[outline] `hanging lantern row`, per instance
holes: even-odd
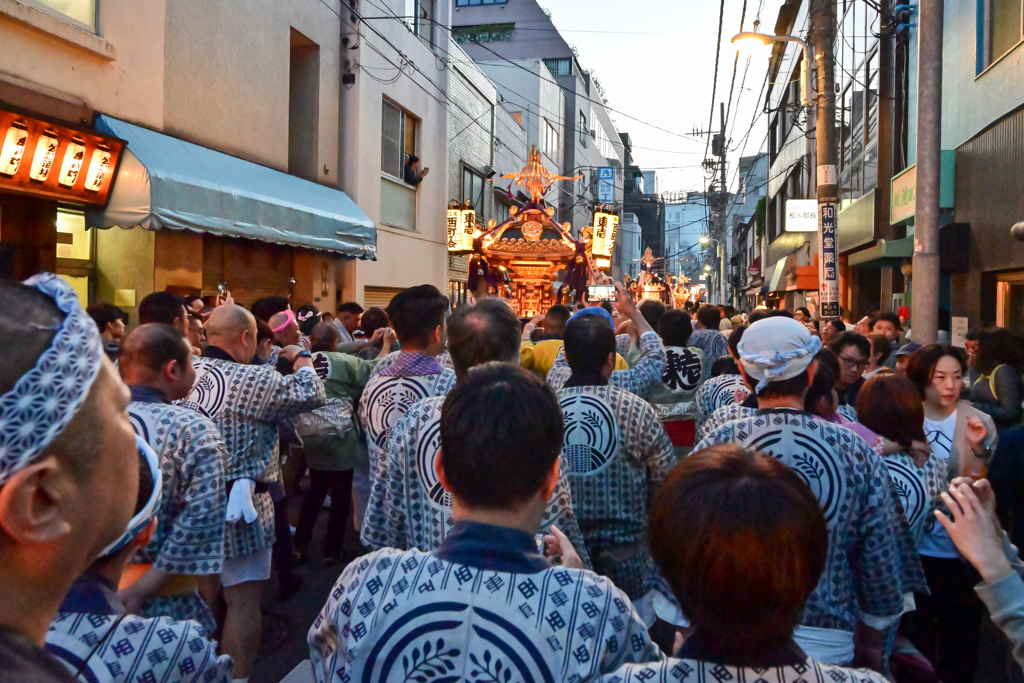
[[[447,243],[449,252],[455,254],[471,253],[473,249],[473,242],[477,232],[476,215],[475,210],[471,202],[461,203],[453,199],[449,204],[447,212]]]

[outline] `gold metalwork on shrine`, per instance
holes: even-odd
[[[515,180],[514,185],[521,186],[528,192],[533,203],[539,203],[543,197],[557,180],[578,180],[584,176],[568,177],[562,176],[549,172],[543,165],[540,153],[534,146],[528,156],[527,165],[518,172],[506,174],[500,178]],[[554,212],[553,206],[548,208],[548,217],[553,216]]]

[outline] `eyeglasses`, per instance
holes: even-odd
[[[852,369],[864,370],[869,364],[869,360],[859,360],[843,356],[838,356],[839,359],[845,367]]]

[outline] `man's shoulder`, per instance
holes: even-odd
[[[879,673],[864,669],[855,669],[825,664],[809,658],[803,664],[758,668],[741,667],[685,658],[668,657],[659,661],[638,664],[628,663],[617,670],[611,679],[619,683],[641,683],[652,680],[659,681],[733,681],[756,680],[760,683],[785,683],[789,681],[834,681],[838,683],[886,683],[887,679]]]

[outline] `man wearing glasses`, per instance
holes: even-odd
[[[869,363],[871,345],[867,338],[860,334],[853,332],[843,332],[836,336],[828,348],[839,358],[840,374],[835,385],[835,389],[838,395],[840,405],[856,406],[858,394],[865,380],[862,375]]]

